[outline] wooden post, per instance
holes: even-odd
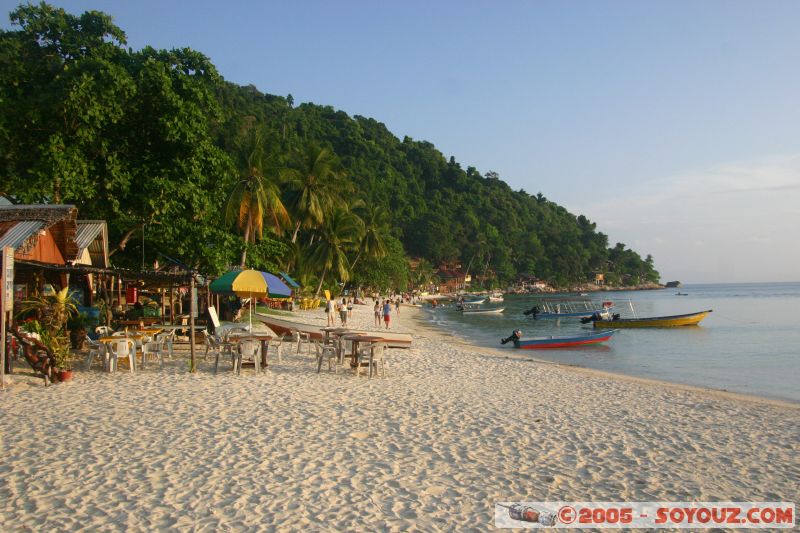
[[[195,288],[195,282],[194,275],[192,273],[190,283],[190,317],[189,321],[190,327],[190,372],[194,373],[196,371],[195,362],[195,332],[194,328],[195,324],[195,301],[192,296]]]
[[[170,291],[169,295],[170,301],[170,323],[174,325],[175,324],[174,293],[174,287],[171,283],[170,287]]]
[[[165,292],[163,288],[160,288],[161,311],[160,316],[162,324],[163,323],[165,319]]]

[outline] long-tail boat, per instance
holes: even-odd
[[[656,317],[634,318],[614,318],[606,320],[598,320],[594,322],[594,328],[659,328],[689,326],[697,326],[712,310],[704,311],[686,314]]]
[[[616,330],[588,333],[580,335],[540,337],[514,340],[514,344],[516,348],[525,349],[542,349],[565,348],[596,344],[608,341],[614,334]]]

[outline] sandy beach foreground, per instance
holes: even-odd
[[[369,379],[346,373],[316,373],[311,355],[291,352],[259,377],[247,368],[240,377],[226,371],[213,377],[210,363],[202,362],[196,375],[187,373],[185,354],[160,369],[110,375],[98,370],[77,373],[73,382],[45,389],[39,382],[18,377],[0,396],[0,530],[95,530],[136,531],[173,529],[210,531],[299,529],[416,531],[485,530],[493,526],[495,502],[512,500],[645,501],[797,501],[800,470],[800,407],[626,379],[505,356],[470,346],[420,326],[412,317],[418,310],[404,307],[393,330],[415,332],[412,350],[390,350],[387,378]],[[353,320],[359,328],[372,322],[370,306],[356,306]],[[298,319],[324,324],[322,311],[298,313]]]

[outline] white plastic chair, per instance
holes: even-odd
[[[123,339],[112,344],[111,345],[111,350],[110,371],[115,372],[118,368],[118,361],[122,358],[127,358],[130,366],[131,373],[135,372],[135,345],[132,339]]]
[[[370,379],[373,375],[373,367],[376,376],[379,364],[381,367],[383,377],[385,377],[385,361],[384,357],[385,345],[384,343],[371,343],[358,350],[356,369],[356,376],[360,376],[360,371],[362,366],[362,362],[367,362],[369,369],[368,376]]]
[[[307,346],[307,350],[310,354],[311,346],[310,347],[311,341],[310,333],[302,332],[296,329],[292,329],[292,337],[293,341],[297,343],[297,353],[300,353],[302,343],[305,342]]]
[[[93,340],[86,334],[86,343],[88,347],[88,352],[87,356],[85,360],[85,370],[89,370],[93,361],[94,357],[103,357],[104,369],[106,365],[105,360],[105,346],[101,343],[97,341]]]
[[[147,358],[159,360],[161,369],[164,365],[163,346],[163,340],[157,340],[155,341],[147,342],[142,345],[142,363],[141,368],[145,369]]]
[[[316,352],[317,372],[320,373],[323,361],[327,358],[329,371],[333,369],[338,373],[339,359],[339,355],[335,346],[329,345],[323,345],[318,342],[314,342]]]
[[[220,356],[224,353],[230,356],[233,369],[236,370],[236,357],[233,352],[232,345],[228,342],[223,343],[216,337],[209,335],[206,339],[208,351],[208,354],[215,356],[214,370],[214,374],[217,375]]]
[[[158,339],[163,341],[163,346],[167,349],[169,359],[172,359],[174,354],[173,350],[175,346],[173,346],[177,330],[173,329],[167,332],[162,333],[157,336]]]
[[[99,326],[95,328],[95,333],[99,336],[108,336],[112,334],[113,330],[108,326]]]
[[[260,362],[261,358],[260,349],[260,342],[255,340],[242,340],[239,344],[236,358],[235,367],[237,375],[241,373],[242,363],[251,360],[254,363],[256,375],[260,373]]]
[[[282,346],[284,341],[284,337],[276,337],[267,342],[267,349],[273,348],[275,352],[275,355],[278,362],[282,362]]]

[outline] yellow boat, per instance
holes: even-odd
[[[670,327],[693,326],[697,325],[713,310],[708,310],[689,314],[658,317],[642,318],[621,318],[606,320],[599,320],[594,322],[594,328],[657,328]]]

